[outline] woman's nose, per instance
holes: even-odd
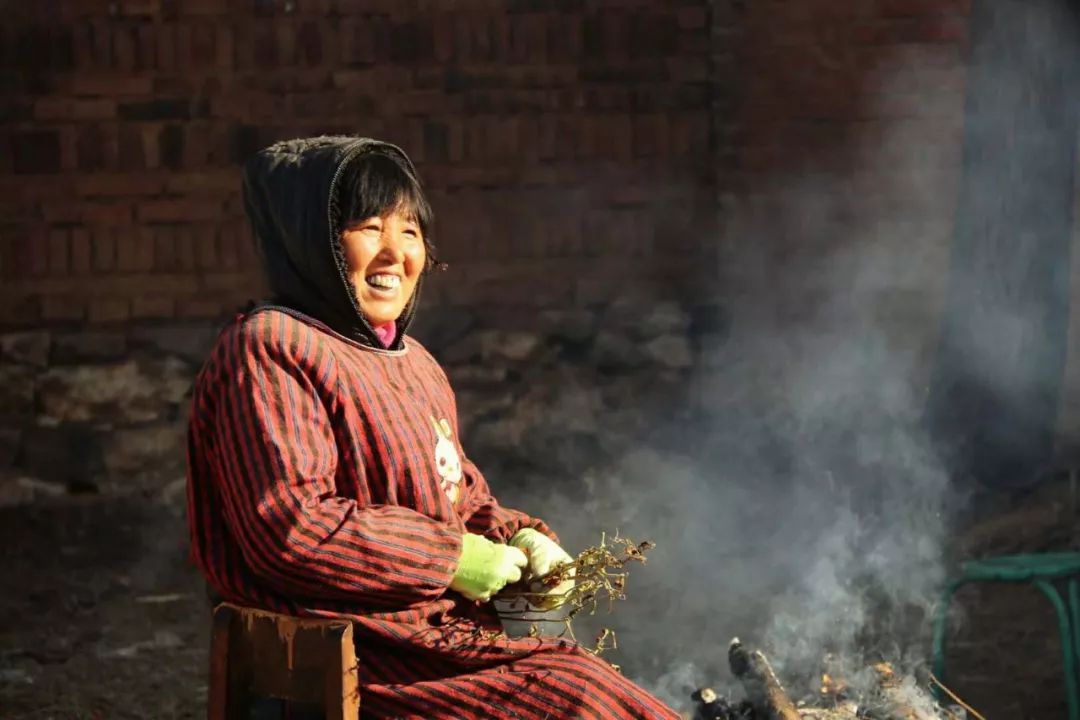
[[[384,230],[380,236],[380,253],[391,258],[396,262],[402,261],[405,256],[403,243],[403,239],[398,234]]]

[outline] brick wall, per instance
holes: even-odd
[[[526,305],[595,302],[618,290],[629,266],[646,265],[651,276],[696,266],[689,259],[711,243],[694,217],[709,210],[712,169],[709,124],[710,25],[707,3],[571,2],[264,0],[54,0],[32,3],[7,2],[0,38],[4,95],[0,120],[0,325],[104,324],[217,317],[260,292],[238,191],[238,165],[251,152],[277,139],[326,132],[362,133],[400,143],[415,158],[434,198],[440,252],[457,271],[434,285],[434,301],[470,303],[491,300]]]
[[[735,2],[717,4],[716,83],[721,99],[728,88],[735,92],[730,111],[719,111],[715,117],[720,169],[717,188],[723,212],[722,285],[733,296],[748,295],[755,305],[766,305],[780,328],[839,322],[852,338],[859,323],[883,331],[900,355],[899,366],[910,368],[912,387],[923,385],[931,365],[946,285],[963,148],[966,67],[971,0],[889,0],[843,3],[826,0]]]

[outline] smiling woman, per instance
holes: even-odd
[[[192,555],[218,597],[232,603],[300,616],[345,617],[354,623],[364,716],[467,720],[494,717],[558,720],[562,718],[675,718],[674,713],[584,649],[566,640],[506,636],[490,599],[507,585],[544,574],[568,556],[544,522],[498,504],[480,470],[466,456],[459,434],[455,399],[443,370],[421,344],[406,335],[426,269],[432,267],[431,212],[409,159],[395,146],[363,138],[329,137],[282,142],[259,153],[245,168],[245,201],[274,298],[226,327],[196,381],[188,437],[188,498]]]
[[[402,157],[376,152],[367,154],[350,165],[346,171],[348,176],[342,184],[345,222],[339,237],[346,264],[349,284],[362,315],[379,335],[392,341],[396,335],[395,323],[413,294],[420,276],[428,267],[428,235],[432,218],[432,213],[417,179]]]
[[[341,240],[348,267],[349,280],[365,319],[376,329],[394,323],[411,297],[424,266],[426,254],[421,231],[417,221],[395,209],[384,214],[353,222],[341,233]]]

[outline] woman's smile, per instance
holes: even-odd
[[[412,296],[425,264],[426,254],[423,238],[418,225],[411,217],[396,211],[381,217],[374,217],[354,222],[340,235],[349,269],[349,275],[362,313],[374,328],[394,321],[400,316]]]

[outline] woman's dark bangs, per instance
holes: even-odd
[[[427,233],[432,220],[432,211],[417,178],[399,160],[387,154],[373,151],[352,165],[350,182],[346,183],[345,224],[398,211],[410,217],[420,226],[422,232]]]

